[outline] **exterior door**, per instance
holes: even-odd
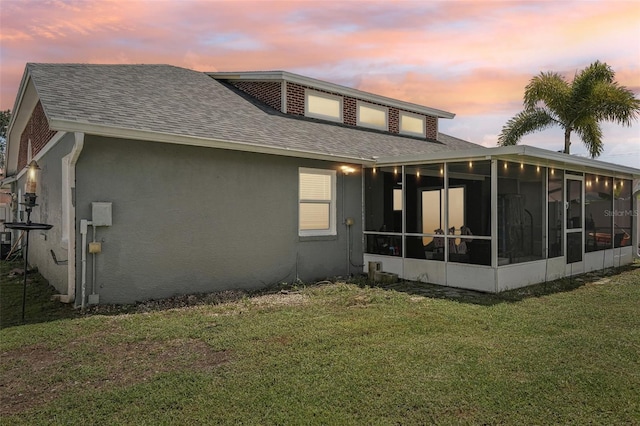
[[[566,241],[566,261],[567,265],[580,264],[574,266],[578,267],[575,271],[571,268],[570,274],[578,272],[582,264],[584,248],[584,192],[583,177],[567,175],[565,180],[566,234],[565,243]]]

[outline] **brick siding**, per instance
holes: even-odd
[[[396,108],[391,107],[393,108],[389,108],[388,121],[389,119],[389,132],[392,133],[399,133],[399,110]]]
[[[28,145],[30,139],[31,141],[32,157],[42,150],[47,143],[56,133],[49,128],[49,125],[42,106],[39,101],[34,109],[30,118],[20,138],[20,146],[18,156],[18,162],[17,166],[19,170],[27,166],[28,154]]]
[[[356,126],[357,124],[357,103],[356,99],[351,97],[343,96],[343,119],[344,123],[349,125]]]
[[[435,139],[437,139],[438,126],[438,122],[436,117],[430,116],[425,116],[426,118],[425,126],[426,128],[426,138]]]
[[[304,116],[305,112],[305,99],[304,95],[305,91],[305,87],[301,85],[293,83],[287,82],[287,109],[286,113],[296,115],[300,115]]]
[[[281,112],[281,87],[282,87],[280,82],[263,82],[241,81],[231,81],[231,84],[240,90],[261,101],[273,108]]]
[[[287,83],[287,113],[289,114],[305,116],[305,90],[307,87],[294,83]],[[357,99],[352,97],[346,96],[339,93],[324,91],[309,87],[309,89],[320,92],[342,97],[343,101],[343,119],[345,125],[357,126]],[[362,101],[369,104],[382,106],[388,108],[389,133],[399,134],[399,109],[379,103],[374,103],[367,101]],[[426,139],[437,139],[437,117],[421,114],[416,114],[425,117]],[[410,113],[416,115],[415,111]]]

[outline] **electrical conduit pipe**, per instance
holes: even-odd
[[[81,310],[85,310],[86,292],[86,280],[87,244],[87,238],[88,226],[93,224],[92,222],[85,219],[80,220],[80,228],[82,249],[81,260],[82,267],[81,288]]]

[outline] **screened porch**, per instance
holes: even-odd
[[[401,278],[490,292],[496,292],[602,268],[630,263],[636,246],[637,208],[632,191],[634,179],[640,177],[640,170],[523,146],[482,149],[428,158],[379,160],[377,166],[364,170],[364,227],[365,269],[369,262],[380,262],[384,271],[398,274]]]

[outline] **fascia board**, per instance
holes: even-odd
[[[14,123],[16,115],[15,113],[19,108],[21,104],[26,91],[27,83],[30,78],[30,74],[28,68],[28,63],[24,71],[19,88],[19,90],[15,100],[9,124],[7,130],[7,135],[9,135]]]
[[[14,174],[17,170],[18,154],[21,134],[14,134],[14,130],[16,125],[22,126],[27,124],[33,110],[39,99],[38,92],[27,68],[22,79],[19,91],[15,102],[7,132],[6,161],[6,170],[7,174]]]
[[[369,159],[301,150],[287,148],[273,147],[265,145],[242,142],[182,135],[160,132],[154,132],[134,129],[130,129],[70,121],[54,119],[49,123],[52,129],[61,131],[82,133],[108,137],[138,140],[222,149],[303,158],[314,159],[337,162],[345,162],[363,165],[374,165],[375,161]]]
[[[342,94],[374,103],[395,107],[400,109],[424,114],[441,118],[451,119],[455,117],[454,113],[449,112],[391,98],[366,92],[332,83],[296,74],[284,71],[266,71],[264,72],[211,72],[206,74],[217,79],[222,79],[252,81],[274,81],[278,80],[295,83],[330,92]]]
[[[540,161],[542,165],[565,166],[569,168],[587,172],[593,171],[598,172],[606,171],[628,175],[635,177],[640,177],[640,169],[587,158],[574,156],[525,145],[510,146],[490,148],[484,148],[454,151],[447,151],[416,156],[381,157],[377,159],[377,166],[402,165],[413,165],[426,162],[487,159],[494,158],[502,158],[516,161],[520,159],[530,162]]]
[[[489,155],[488,148],[473,148],[464,150],[443,151],[426,154],[413,155],[395,156],[387,156],[377,158],[377,166],[400,165],[410,165],[436,161],[471,159],[482,157]]]

